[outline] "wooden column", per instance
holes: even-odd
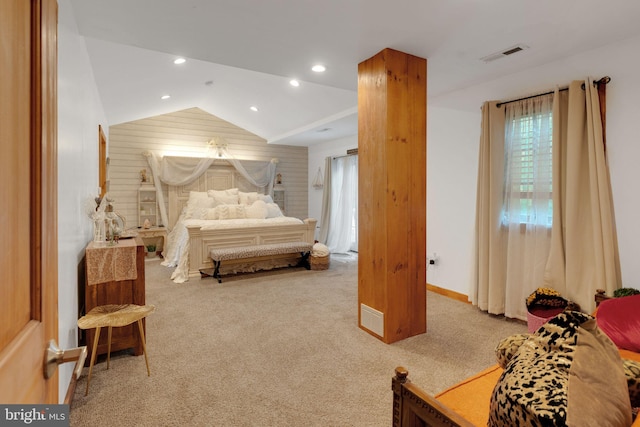
[[[426,60],[391,49],[385,49],[373,57],[359,64],[358,71],[359,235],[358,289],[359,305],[359,326],[386,343],[390,343],[426,332],[426,79]]]

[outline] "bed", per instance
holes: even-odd
[[[172,274],[172,280],[178,284],[213,270],[213,263],[209,256],[211,249],[220,248],[242,247],[290,242],[300,242],[314,243],[316,220],[311,218],[303,219],[285,216],[269,196],[263,193],[264,189],[251,185],[232,165],[216,163],[192,183],[182,186],[168,186],[168,220],[171,231],[168,236],[162,265],[176,267]],[[270,269],[297,264],[298,255],[285,254],[281,255],[239,260],[226,264],[222,274]],[[255,208],[260,202],[266,204],[266,215],[261,215],[262,207]]]
[[[573,422],[566,425],[599,425],[640,426],[640,419],[625,418],[626,412],[634,408],[632,417],[636,414],[640,401],[640,315],[640,296],[609,299],[599,292],[596,296],[596,302],[606,300],[597,308],[593,322],[599,326],[593,330],[596,337],[600,333],[606,334],[607,338],[600,340],[604,346],[611,345],[614,356],[611,363],[618,363],[622,357],[624,366],[623,384],[616,383],[619,393],[628,393],[629,401],[621,394],[616,395],[613,387],[604,379],[613,375],[603,362],[589,361],[595,365],[582,364],[590,369],[585,383],[596,391],[599,386],[598,399],[582,399],[573,408],[583,405],[578,411],[572,411]],[[511,407],[494,394],[499,387],[499,383],[507,378],[499,352],[502,342],[497,347],[498,363],[455,385],[434,396],[427,393],[409,380],[407,369],[398,366],[392,379],[393,403],[393,427],[420,426],[448,427],[452,426],[529,425],[518,418],[499,424],[492,412],[508,412],[512,418]],[[580,352],[594,358],[596,345],[591,343],[590,352],[584,351]],[[573,396],[585,396],[576,390],[576,386],[572,386]],[[516,350],[511,350],[511,357],[521,356]],[[577,365],[578,352],[572,356]],[[523,387],[512,387],[511,390],[523,390]],[[531,338],[531,334],[524,334],[523,339]],[[527,348],[520,352],[527,354]],[[513,369],[507,364],[507,370]],[[487,424],[491,416],[492,422]],[[542,425],[557,425],[551,423]],[[579,401],[574,397],[573,402]]]

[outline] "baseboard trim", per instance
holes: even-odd
[[[446,289],[436,286],[427,283],[426,286],[427,290],[453,299],[459,301],[469,304],[471,304],[466,294],[459,293],[451,290]]]

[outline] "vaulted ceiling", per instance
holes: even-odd
[[[388,47],[428,59],[428,104],[457,107],[454,95],[467,88],[640,34],[640,2],[631,0],[540,0],[536,1],[502,0],[226,0],[71,0],[79,31],[84,36],[102,102],[110,125],[193,107],[197,107],[259,135],[271,143],[306,145],[354,134],[357,130],[357,64]],[[520,52],[488,62],[482,59],[517,45],[525,48]],[[325,73],[314,73],[310,68],[317,63],[326,65]],[[172,64],[178,56],[188,59],[183,65]],[[298,88],[288,84],[293,77],[301,83]]]

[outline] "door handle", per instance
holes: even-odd
[[[76,364],[74,370],[75,380],[80,377],[85,361],[87,354],[87,347],[83,346],[66,350],[61,350],[57,345],[56,340],[50,340],[45,351],[44,366],[43,370],[45,379],[51,378],[54,374],[57,368],[57,366],[64,363],[76,361]]]

